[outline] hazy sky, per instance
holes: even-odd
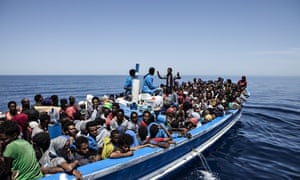
[[[165,73],[168,66],[184,75],[296,75],[300,77],[300,0],[117,0],[0,0],[0,74],[108,74],[127,75],[129,69],[140,63],[140,74],[145,74],[151,65],[161,72]]]

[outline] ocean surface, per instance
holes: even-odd
[[[300,77],[265,77],[251,76],[247,78],[251,96],[243,109],[243,113],[241,118],[233,128],[228,132],[208,151],[203,154],[205,158],[199,158],[187,165],[179,172],[169,179],[219,179],[223,180],[260,179],[300,179]],[[75,96],[77,101],[84,100],[87,94],[98,96],[120,93],[124,84],[126,76],[0,76],[0,111],[6,111],[8,102],[13,99],[19,105],[22,98],[29,98],[34,105],[33,98],[35,94],[40,93],[45,97],[55,94],[62,98],[67,98],[71,95]],[[195,77],[205,80],[216,80],[218,76],[183,76],[180,82],[191,80]],[[235,82],[240,78],[223,76],[224,80],[229,78]],[[155,83],[159,84],[165,82],[156,78]]]

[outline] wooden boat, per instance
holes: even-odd
[[[157,148],[146,147],[135,151],[133,156],[115,159],[106,159],[82,166],[78,167],[78,169],[82,174],[84,179],[115,179],[113,180],[122,179],[142,179],[146,180],[153,179],[159,179],[170,174],[199,155],[224,135],[240,118],[242,114],[242,109],[228,110],[227,113],[212,120],[202,125],[199,122],[197,127],[189,131],[191,138],[180,136],[176,134],[172,134],[173,138],[177,145],[172,145],[167,149],[156,147]],[[139,96],[139,82],[134,82],[133,101],[136,102],[142,99],[145,102],[153,108],[160,105],[161,100],[150,97],[143,97]],[[44,180],[61,179],[75,179],[74,176],[64,173],[57,173],[43,178]],[[130,108],[130,106],[126,101],[121,104],[126,116],[130,115],[131,111],[137,111],[136,108]],[[246,98],[250,96],[249,90],[247,89]],[[137,113],[141,116],[141,111]]]
[[[215,119],[190,131],[192,138],[180,137],[175,134],[172,135],[176,144],[167,149],[146,147],[135,151],[133,156],[116,159],[107,159],[99,161],[79,167],[77,168],[82,174],[84,179],[148,179],[158,179],[168,175],[170,173],[177,169],[184,164],[196,157],[223,136],[240,118],[242,113],[242,109],[236,110],[229,110],[224,116],[215,118]],[[44,180],[51,179],[74,179],[75,177],[65,173],[57,173],[43,178]]]

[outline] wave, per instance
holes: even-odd
[[[281,104],[280,106],[276,105],[278,106],[258,105],[249,105],[247,104],[243,107],[246,109],[253,109],[260,110],[273,111],[285,113],[291,113],[296,115],[300,115],[299,107],[292,107],[290,108],[286,105]]]

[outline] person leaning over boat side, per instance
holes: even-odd
[[[41,178],[43,175],[40,169],[40,167],[35,155],[35,152],[31,144],[27,141],[18,137],[20,134],[20,129],[17,123],[13,121],[4,121],[0,126],[0,139],[1,155],[3,151],[3,156],[5,164],[4,171],[3,175],[10,175],[11,171],[16,172],[15,179],[31,179],[33,180]]]
[[[172,73],[172,69],[173,68],[169,67],[167,69],[167,74],[165,76],[161,76],[158,70],[157,73],[157,74],[160,79],[166,79],[166,93],[167,95],[172,93],[173,87],[174,89],[175,80],[180,79],[181,79],[179,72],[176,72],[178,73],[174,76]]]
[[[117,144],[119,140],[120,132],[117,130],[112,130],[110,136],[111,137],[104,137],[103,140],[103,148],[101,154],[101,158],[104,159],[110,158],[111,155],[117,145]]]
[[[57,167],[63,168],[63,172],[69,173],[73,175],[78,179],[82,178],[82,173],[75,168],[78,166],[79,162],[80,161],[76,160],[72,162],[68,162],[68,155],[70,152],[70,142],[69,137],[64,135],[61,135],[51,140],[50,145],[48,150],[44,153],[39,161],[41,165],[41,168],[44,174],[54,173],[46,171],[50,168]]]
[[[100,158],[101,155],[97,153],[99,152],[94,150],[89,147],[89,142],[87,137],[83,136],[77,136],[75,140],[75,147],[72,151],[71,156],[69,156],[69,160],[73,161],[77,160],[79,161],[78,165],[81,166],[101,159]]]
[[[148,129],[149,129],[150,136],[149,136],[147,141],[146,139],[146,143],[149,143],[157,146],[163,148],[169,148],[170,146],[170,144],[176,144],[176,142],[174,142],[171,135],[165,128],[160,125],[159,125],[156,123],[152,123],[153,124],[150,124]],[[159,135],[160,133],[159,129],[163,129],[167,135],[167,137],[164,135]]]
[[[148,93],[152,95],[162,95],[162,89],[157,86],[154,85],[154,79],[155,69],[154,67],[150,67],[149,70],[148,74],[145,75],[143,81],[142,89],[142,93]]]
[[[126,79],[124,86],[125,92],[125,96],[131,95],[132,93],[132,81],[135,77],[136,78],[135,72],[136,73],[135,69],[130,69],[129,71],[129,75]]]

